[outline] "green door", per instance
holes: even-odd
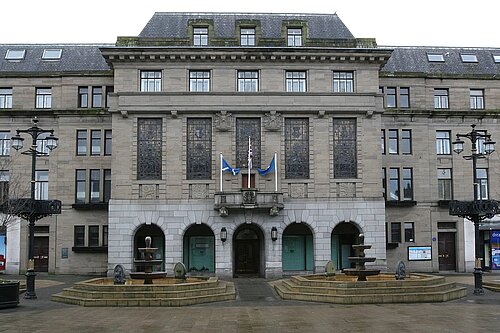
[[[210,236],[193,236],[189,238],[189,246],[188,271],[210,272],[215,272],[214,257],[214,237]]]
[[[314,258],[313,253],[313,239],[312,235],[284,235],[283,238],[283,249],[282,253],[283,259],[283,270],[313,270],[313,262]]]

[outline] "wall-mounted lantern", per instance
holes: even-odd
[[[276,241],[278,238],[278,231],[276,227],[274,225],[271,230],[271,237],[272,241]]]
[[[222,242],[225,242],[227,239],[227,231],[225,227],[222,227],[220,233],[220,238]]]

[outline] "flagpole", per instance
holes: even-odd
[[[223,158],[222,152],[220,152],[220,192],[223,192],[223,173],[222,168],[223,168],[222,164]]]
[[[278,192],[278,181],[277,183],[278,175],[278,164],[277,157],[277,153],[276,151],[274,155],[275,171],[274,169],[275,173],[275,192]]]
[[[247,160],[248,166],[247,188],[249,189],[251,184],[250,180],[251,174],[250,172],[251,168],[250,148],[251,146],[250,137],[250,135],[248,138],[248,156]]]

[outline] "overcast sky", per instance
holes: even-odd
[[[277,13],[337,13],[356,38],[376,38],[378,45],[403,46],[450,46],[473,47],[500,47],[500,37],[498,33],[498,24],[500,13],[500,0],[476,0],[471,2],[455,0],[327,0],[249,0],[245,1],[211,0],[198,1],[158,0],[85,0],[81,1],[69,0],[3,0],[0,9],[0,43],[114,43],[117,36],[136,36],[155,12],[254,12]]]

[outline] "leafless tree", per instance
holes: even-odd
[[[19,163],[16,163],[15,157],[3,155],[5,156],[0,156],[0,230],[4,229],[17,218],[16,212],[22,210],[25,201],[13,200],[10,199],[26,198],[30,197],[30,183],[26,181],[22,171],[19,167]]]

